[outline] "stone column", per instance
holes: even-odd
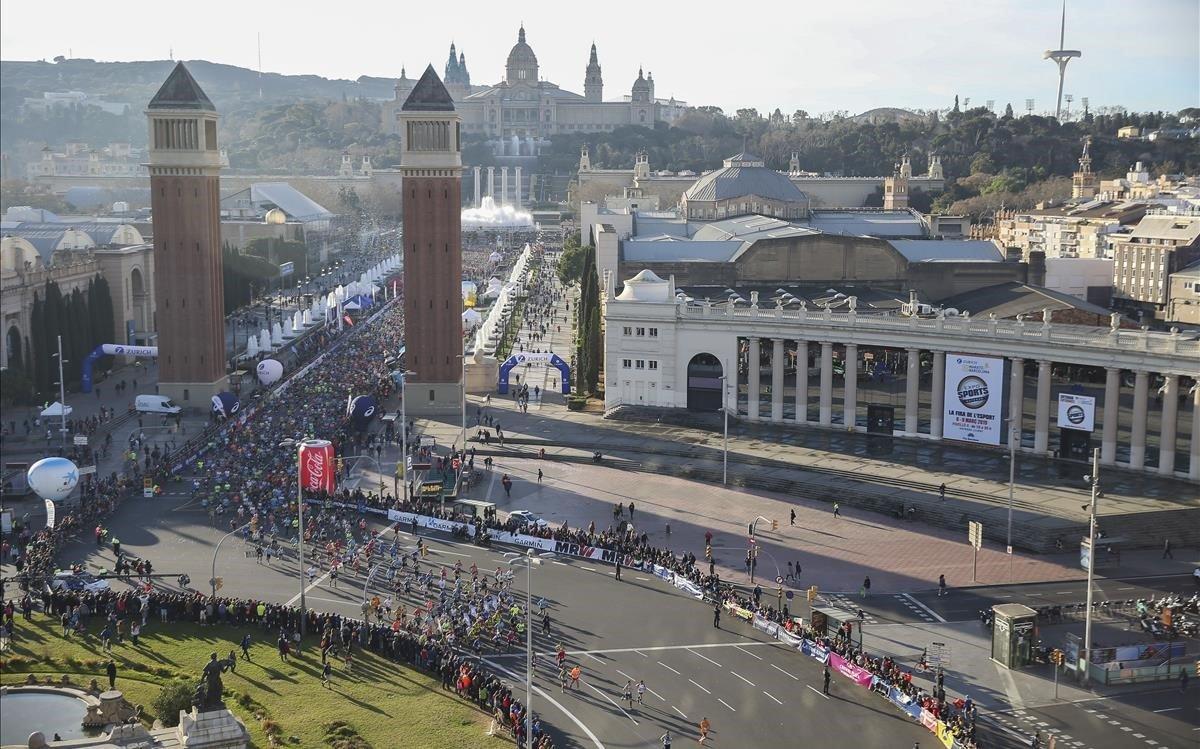
[[[1193,411],[1190,440],[1191,447],[1190,452],[1189,479],[1194,480],[1200,480],[1200,386],[1193,388]]]
[[[777,422],[783,420],[784,374],[784,340],[776,337],[772,342],[772,372],[771,395],[771,420]]]
[[[809,378],[808,373],[808,342],[804,340],[797,340],[796,390],[795,401],[795,422],[800,423],[807,423],[808,391]]]
[[[819,423],[824,426],[829,426],[832,422],[832,385],[833,377],[832,354],[832,342],[821,342],[820,385],[819,410]]]
[[[1103,410],[1101,461],[1103,465],[1114,465],[1116,461],[1116,451],[1120,411],[1120,370],[1116,368],[1107,368]]]
[[[494,166],[488,166],[487,168],[486,195],[494,198]]]
[[[515,166],[515,173],[514,198],[514,206],[519,210],[522,208],[522,166]]]
[[[760,420],[760,410],[759,406],[761,385],[760,380],[760,364],[761,350],[760,339],[756,337],[749,337],[748,367],[748,418],[753,421]]]
[[[933,351],[932,387],[931,396],[931,428],[930,433],[933,438],[941,439],[943,435],[943,424],[945,393],[945,351]]]
[[[499,205],[505,205],[508,201],[508,174],[509,168],[506,166],[501,166],[501,188],[500,199],[498,202]]]
[[[477,208],[480,206],[481,198],[481,167],[476,165],[473,169],[473,189],[474,199],[473,206]]]
[[[843,425],[848,431],[856,429],[857,397],[858,353],[856,344],[846,344],[845,350],[844,401],[843,408],[844,412]]]
[[[919,433],[919,397],[920,375],[920,349],[910,348],[907,352],[906,389],[904,424],[904,432],[911,435]]]
[[[1050,401],[1051,379],[1051,361],[1041,360],[1038,364],[1038,374],[1036,396],[1035,425],[1035,438],[1034,451],[1038,453],[1045,453],[1048,449]]]
[[[1173,374],[1165,374],[1165,381],[1161,412],[1160,433],[1159,462],[1158,472],[1162,475],[1169,476],[1174,473],[1177,426],[1178,396],[1178,376]]]
[[[1148,373],[1144,371],[1137,371],[1135,375],[1134,400],[1131,428],[1132,433],[1130,451],[1130,467],[1140,469],[1144,467],[1145,455],[1145,444],[1147,427]]]
[[[1024,358],[1013,358],[1011,360],[1009,411],[1009,435],[1010,449],[1020,449],[1024,402]]]

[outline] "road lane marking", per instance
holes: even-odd
[[[553,564],[561,566],[570,566],[566,564],[566,563],[554,560],[551,560]]]
[[[730,671],[731,674],[740,679],[751,686],[753,687],[757,686],[754,683],[742,676],[736,672]]]
[[[635,579],[641,581],[649,581],[650,579],[651,578],[639,576],[635,576]]]
[[[758,660],[764,660],[763,658],[749,651],[745,650],[739,645],[735,645],[734,648]]]
[[[588,566],[580,565],[580,569],[586,570],[587,571],[591,571],[595,572],[596,568]]]
[[[685,714],[672,704],[671,708],[683,718],[686,720],[688,719],[687,715]]]
[[[589,658],[590,658],[595,661],[600,663],[604,663],[603,659],[597,657],[589,653],[585,653],[584,655]]]
[[[689,679],[692,684],[699,688],[707,694],[711,694],[711,692],[706,688],[699,684],[693,680]]]
[[[605,746],[591,729],[586,726],[575,714],[568,710],[548,693],[540,687],[534,685],[533,689],[548,703],[553,705],[565,715],[591,740],[596,749],[605,749]],[[495,662],[486,658],[482,660],[498,670],[508,674],[515,681],[522,679],[518,674]]]
[[[638,650],[633,651],[644,658],[648,658],[648,656],[644,653]]]
[[[736,708],[730,705],[722,699],[718,698],[719,703],[720,702],[732,711],[737,712]]]
[[[619,669],[616,669],[617,673],[631,681],[636,681],[631,676]]]
[[[1177,710],[1182,709],[1181,707],[1170,707],[1172,708],[1167,708],[1151,711],[1157,713],[1162,713],[1169,712]]]
[[[658,664],[671,671],[677,675],[681,675],[681,672],[674,669],[661,661],[657,661]]]
[[[654,646],[635,648],[619,648],[567,651],[568,655],[605,654],[631,653],[645,651],[651,652],[700,649],[727,648],[738,646],[747,647],[780,647],[779,642],[743,642],[739,643],[730,642],[726,643],[706,643],[687,645]],[[494,658],[524,658],[524,653],[507,653],[490,656]]]
[[[699,653],[694,651],[689,648],[688,650],[699,657],[711,663],[719,668],[724,668],[722,665],[711,659]]]
[[[798,680],[800,678],[788,672],[774,664],[769,664],[778,671],[788,676],[794,680]]]
[[[829,696],[818,690],[810,685],[805,686],[812,691],[825,699],[830,699]]]
[[[903,596],[941,623],[946,623],[947,620],[927,606],[915,598],[910,594],[904,592]]]
[[[765,695],[780,705],[784,704],[768,692],[767,693],[764,689],[763,694]]]
[[[587,682],[583,683],[619,710],[636,725],[639,725],[638,721],[635,719],[618,704],[611,699],[602,691],[596,688]]]

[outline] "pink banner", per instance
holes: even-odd
[[[869,687],[873,678],[870,672],[848,661],[841,656],[835,653],[830,653],[829,662],[833,668],[844,676],[852,680],[861,686]]]

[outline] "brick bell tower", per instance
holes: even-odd
[[[460,116],[455,112],[452,98],[430,64],[399,111],[403,147],[400,167],[402,174],[406,366],[415,373],[406,384],[408,413],[425,414],[457,412],[461,405],[463,361],[461,282],[461,171]]]
[[[211,396],[227,388],[223,299],[223,271],[219,218],[219,173],[221,162],[216,136],[218,115],[211,101],[180,61],[151,101],[146,111],[149,125],[149,153],[159,357],[159,393],[170,397],[180,405],[208,409]]]

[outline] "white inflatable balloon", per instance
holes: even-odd
[[[282,364],[278,361],[274,359],[265,359],[258,364],[256,370],[257,377],[262,385],[269,386],[279,380],[282,376],[284,369]]]
[[[35,462],[27,471],[27,481],[30,488],[41,498],[55,502],[63,500],[69,496],[78,483],[79,478],[78,467],[70,460],[60,457],[48,457]]]

